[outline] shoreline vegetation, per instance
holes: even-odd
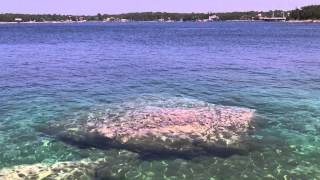
[[[320,5],[313,5],[309,6],[306,6],[299,9],[288,11],[277,10],[273,11],[263,12],[256,11],[242,12],[211,13],[178,13],[156,12],[129,13],[112,15],[108,14],[100,14],[88,16],[84,15],[69,15],[47,14],[12,14],[10,13],[0,14],[0,24],[15,23],[72,23],[95,22],[204,22],[227,21],[257,21],[278,22],[301,23],[320,23]]]

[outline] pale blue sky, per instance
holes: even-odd
[[[110,13],[135,12],[155,11],[178,12],[208,12],[210,11],[215,12],[238,11],[282,9],[287,10],[306,5],[315,4],[320,4],[320,0],[192,0],[194,1],[188,0],[0,0],[0,13],[47,13],[70,14],[85,14]]]

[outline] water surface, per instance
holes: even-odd
[[[96,158],[114,155],[115,150],[105,151],[94,149],[81,149],[58,141],[37,131],[35,127],[51,121],[76,121],[101,113],[113,104],[131,102],[137,99],[146,103],[164,99],[177,98],[195,100],[215,104],[250,108],[255,109],[265,122],[264,126],[258,129],[255,136],[265,146],[244,156],[233,156],[228,158],[210,157],[199,157],[191,160],[175,159],[165,159],[149,160],[137,159],[130,161],[125,159],[120,161],[132,163],[132,167],[128,173],[131,179],[166,179],[217,179],[274,178],[278,179],[291,178],[305,179],[320,178],[320,53],[319,49],[320,35],[320,24],[259,23],[228,22],[213,23],[130,23],[120,24],[114,23],[54,24],[0,24],[0,168],[23,164],[50,163],[61,161],[75,161],[87,158]],[[113,157],[114,165],[121,162]]]

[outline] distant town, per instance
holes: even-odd
[[[216,13],[177,13],[155,12],[134,13],[118,14],[114,15],[104,14],[99,13],[96,15],[90,16],[68,15],[46,14],[34,14],[12,14],[10,13],[0,14],[0,23],[73,23],[92,22],[96,21],[103,22],[121,22],[123,23],[137,21],[166,22],[205,22],[228,21],[262,21],[273,22],[277,21],[284,22],[320,22],[320,5],[312,5],[289,11],[275,10],[276,11],[260,12],[256,11],[242,12]]]

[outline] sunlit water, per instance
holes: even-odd
[[[23,164],[50,163],[61,161],[75,161],[87,158],[92,159],[109,156],[115,167],[124,163],[131,163],[131,167],[127,174],[127,179],[241,179],[248,178],[303,179],[320,178],[320,24],[259,23],[245,23],[224,22],[220,23],[179,23],[165,24],[158,23],[92,24],[32,24],[0,25],[0,168]],[[75,121],[97,115],[112,109],[113,104],[123,104],[135,102],[144,103],[162,103],[161,99],[179,99],[255,109],[264,122],[254,136],[261,148],[242,156],[236,155],[228,158],[210,157],[198,157],[189,160],[181,159],[162,159],[146,160],[133,157],[127,159],[116,158],[117,150],[81,149],[61,142],[36,130],[40,126],[52,121]]]

